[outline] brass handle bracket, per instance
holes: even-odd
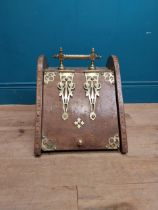
[[[60,46],[59,53],[54,55],[53,54],[53,58],[59,59],[59,65],[58,69],[60,70],[64,70],[65,69],[64,66],[63,61],[67,59],[70,59],[75,60],[73,59],[82,60],[90,60],[91,62],[89,67],[87,68],[90,70],[95,70],[96,68],[94,63],[95,59],[100,59],[101,57],[100,55],[96,54],[94,48],[92,48],[91,53],[92,54],[86,55],[75,55],[65,54],[64,55],[63,50]]]

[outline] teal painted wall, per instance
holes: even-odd
[[[0,0],[0,104],[8,104],[23,103],[28,104],[35,103],[36,62],[37,58],[40,54],[44,54],[48,57],[49,65],[57,65],[57,63],[51,59],[51,55],[57,52],[61,45],[67,53],[89,53],[91,47],[95,47],[98,53],[103,56],[102,61],[97,62],[97,65],[105,65],[105,61],[110,54],[114,54],[118,56],[120,61],[123,87],[123,93],[125,102],[158,102],[158,68],[157,64],[158,58],[158,0],[67,0]],[[88,65],[78,60],[77,62],[67,62],[70,66]]]

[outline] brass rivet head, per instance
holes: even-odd
[[[77,144],[79,147],[83,145],[83,143],[82,139],[79,139],[77,142]]]

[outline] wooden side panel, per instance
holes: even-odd
[[[37,156],[41,155],[41,139],[42,121],[42,111],[43,89],[43,72],[44,70],[47,66],[47,62],[45,56],[41,55],[38,59],[37,64],[37,80],[36,97],[36,108],[35,125],[35,132],[34,149],[34,154]]]
[[[124,154],[128,152],[127,136],[126,131],[126,125],[125,118],[124,107],[122,93],[121,80],[120,73],[120,69],[118,59],[116,56],[110,56],[108,59],[107,64],[107,68],[112,69],[114,71],[116,80],[116,97],[117,101],[118,117],[119,127],[120,131],[121,143],[121,152]]]

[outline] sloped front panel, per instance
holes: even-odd
[[[120,142],[119,138],[119,134],[118,121],[116,100],[115,91],[115,80],[111,72],[106,73],[106,75],[104,70],[97,71],[99,75],[98,82],[100,85],[96,99],[95,106],[94,110],[96,115],[95,119],[90,119],[90,113],[92,112],[91,107],[90,101],[85,88],[86,79],[85,72],[78,70],[74,72],[73,79],[74,87],[72,91],[72,95],[70,96],[67,108],[68,118],[64,120],[62,116],[63,112],[63,99],[60,93],[59,86],[59,82],[62,87],[61,81],[61,77],[59,72],[51,71],[47,72],[53,75],[50,79],[46,78],[43,89],[43,106],[42,129],[42,151],[73,150],[98,150],[119,149]],[[90,92],[93,90],[91,88]],[[46,75],[46,71],[44,74]]]

